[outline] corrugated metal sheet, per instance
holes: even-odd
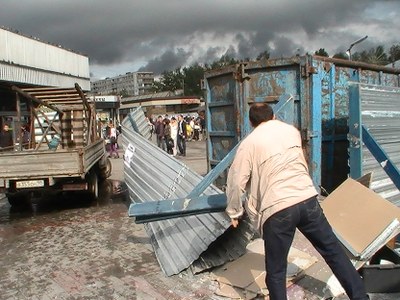
[[[89,66],[89,61],[88,57],[65,49],[60,46],[46,43],[37,39],[31,38],[0,28],[0,60],[17,65],[71,75],[71,76],[88,78],[90,77]]]
[[[123,128],[127,130],[132,132],[133,131],[138,133],[143,137],[149,140],[151,136],[150,129],[148,122],[145,117],[144,113],[141,107],[137,107],[137,108],[132,110],[130,114],[123,120],[121,126],[122,124]],[[123,145],[126,150],[127,147],[127,140],[123,139]]]
[[[212,213],[148,223],[145,227],[160,265],[165,274],[170,275],[176,274],[190,267],[196,272],[216,266],[238,257],[245,252],[245,247],[253,235],[247,222],[243,222],[239,230],[227,230],[230,226],[230,220],[225,213]],[[142,109],[137,109],[122,121],[122,141],[124,148],[129,150],[125,152],[125,181],[128,186],[131,200],[135,202],[153,201],[157,200],[183,198],[189,194],[202,179],[200,175],[192,171],[181,161],[175,159],[148,140],[147,127],[142,124],[146,123]],[[202,195],[209,195],[223,192],[214,186],[209,186]],[[142,132],[145,137],[137,132]]]
[[[89,77],[85,78],[81,78],[72,76],[68,74],[55,73],[44,70],[34,69],[18,65],[14,65],[0,61],[0,80],[5,81],[9,81],[19,83],[29,84],[41,86],[64,87],[70,87],[77,83],[80,85],[83,90],[90,90],[90,81]]]
[[[369,130],[371,134],[387,154],[390,159],[396,166],[400,167],[400,88],[395,88],[367,85],[362,85],[360,89],[362,122]],[[363,160],[362,165],[363,169],[363,173],[373,172],[371,188],[389,201],[400,207],[400,192],[396,187],[380,165],[366,147],[363,147]]]

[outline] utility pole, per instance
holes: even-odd
[[[348,54],[350,62],[352,60],[351,51],[351,50],[355,45],[360,43],[367,39],[368,37],[368,35],[366,35],[366,36],[357,40],[351,44],[346,52]]]

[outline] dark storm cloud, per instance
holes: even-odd
[[[198,61],[201,62],[208,64],[212,63],[216,58],[223,48],[221,47],[209,47],[206,52],[202,56],[198,58]]]
[[[189,54],[182,49],[177,49],[176,53],[175,51],[168,50],[158,57],[149,61],[146,65],[140,68],[139,71],[150,71],[159,74],[167,70],[173,69],[184,66],[185,63]]]
[[[241,1],[221,0],[217,1],[205,0],[201,1],[159,0],[136,1],[126,0],[113,1],[99,0],[21,0],[19,1],[2,1],[0,13],[0,25],[13,28],[23,33],[88,55],[91,63],[98,68],[120,64],[129,65],[131,69],[122,71],[134,71],[133,67],[152,70],[156,72],[195,62],[206,63],[217,59],[223,54],[235,55],[238,59],[251,58],[266,50],[277,56],[296,54],[297,50],[312,52],[320,48],[327,48],[332,52],[340,48],[340,44],[347,45],[361,34],[345,29],[349,27],[362,29],[373,22],[377,23],[377,40],[379,40],[379,21],[382,28],[396,28],[395,24],[398,14],[386,19],[375,20],[371,16],[382,7],[390,7],[391,11],[400,11],[400,1],[338,0],[277,0],[261,1],[255,0]],[[369,43],[374,45],[373,33],[369,33]],[[314,43],[307,45],[306,40]],[[302,33],[304,41],[299,38]]]

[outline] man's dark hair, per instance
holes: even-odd
[[[260,123],[268,121],[273,119],[274,114],[272,108],[266,103],[255,103],[250,106],[249,114],[249,118],[251,123],[253,127],[257,127]]]

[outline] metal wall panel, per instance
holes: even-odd
[[[363,85],[360,87],[361,107],[361,114],[362,124],[366,126],[370,133],[386,153],[390,159],[396,166],[400,166],[400,88],[391,88],[379,86],[367,86]],[[362,174],[373,172],[371,187],[373,190],[391,202],[400,207],[400,192],[396,187],[388,176],[384,171],[382,167],[375,159],[365,145],[362,149]]]
[[[4,61],[19,65],[55,72],[69,74],[73,76],[88,78],[90,77],[89,68],[89,61],[88,57],[62,48],[59,46],[53,45],[31,38],[0,28],[0,61]]]
[[[141,107],[139,105],[139,107],[132,109],[131,110],[131,111],[126,118],[124,118],[121,125],[126,129],[129,131],[137,132],[138,133],[145,138],[149,140],[151,138],[150,127],[148,123],[148,120],[146,120],[144,113]],[[127,148],[127,144],[124,144],[125,149]],[[127,140],[123,140],[124,143]]]
[[[165,274],[170,275],[176,274],[190,267],[195,271],[199,271],[220,265],[241,255],[245,252],[245,247],[253,235],[250,229],[250,224],[244,221],[240,230],[226,231],[230,226],[230,218],[224,213],[212,213],[147,223],[145,227],[160,265]],[[128,187],[131,200],[135,202],[142,202],[169,199],[185,198],[202,179],[200,175],[192,171],[181,161],[174,158],[159,148],[146,137],[148,128],[140,124],[145,124],[144,114],[141,109],[137,109],[122,121],[122,144],[126,150],[124,155],[125,165],[124,169],[125,181]],[[214,186],[209,186],[201,195],[210,195],[223,192]]]
[[[23,66],[16,65],[12,65],[0,61],[0,81],[6,81],[43,86],[60,87],[71,88],[76,82],[80,85],[82,89],[86,91],[90,90],[90,78],[82,78],[71,76],[68,74],[59,74],[36,69],[27,68]]]

